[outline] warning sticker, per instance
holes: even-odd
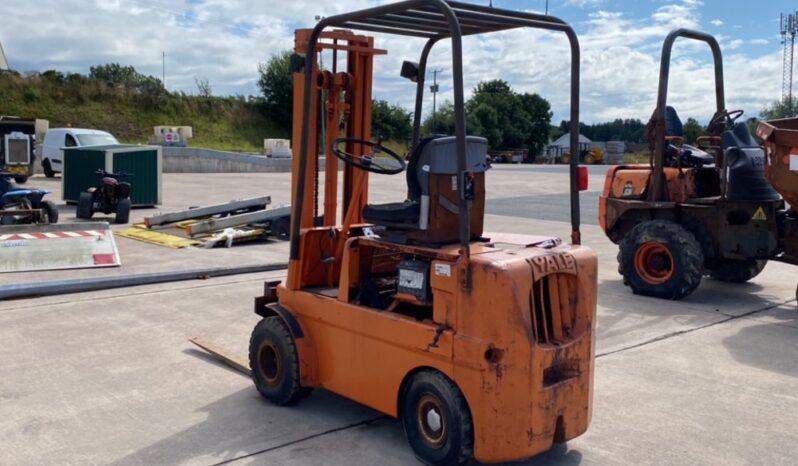
[[[755,212],[752,217],[753,220],[763,220],[761,221],[767,220],[767,217],[762,207],[759,207]]]

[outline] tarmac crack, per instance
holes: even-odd
[[[258,455],[271,452],[276,450],[301,443],[305,441],[310,440],[331,434],[362,426],[368,425],[374,422],[389,418],[385,415],[381,415],[376,417],[339,427],[331,429],[278,445],[236,457],[212,464],[211,466],[219,466],[228,464]]]
[[[728,316],[727,318],[696,327],[668,333],[645,341],[607,352],[597,354],[596,359],[606,356],[624,352],[646,346],[655,343],[673,338],[737,320],[744,319],[763,312],[780,307],[786,304],[796,301],[794,298],[786,301],[769,305],[763,308],[757,309],[738,315],[732,315],[721,313],[721,315]]]

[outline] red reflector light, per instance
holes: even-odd
[[[587,166],[577,166],[578,184],[578,191],[586,191],[588,188],[588,170]]]

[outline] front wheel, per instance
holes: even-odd
[[[92,193],[86,192],[79,193],[80,194],[76,210],[76,217],[80,219],[91,219],[94,213],[93,206],[93,197]]]
[[[280,317],[273,316],[262,319],[254,328],[251,336],[249,350],[249,358],[252,377],[258,391],[266,399],[279,406],[294,405],[310,394],[311,389],[300,385],[299,360],[297,349],[293,338],[289,330]]]
[[[47,223],[52,224],[57,224],[59,217],[59,213],[54,203],[50,201],[41,201],[41,207],[45,212]]]
[[[131,202],[130,198],[124,198],[118,200],[115,218],[115,224],[124,224],[128,223],[131,206]]]
[[[618,259],[620,272],[624,278],[624,283],[630,286],[635,294],[677,300],[689,295],[699,286],[702,277],[704,257],[699,243],[691,233],[676,223],[662,220],[641,222],[626,234],[620,244]]]
[[[408,442],[418,457],[424,462],[435,465],[458,465],[467,463],[473,457],[473,425],[471,415],[464,396],[455,383],[440,372],[425,370],[415,375],[404,392],[401,402],[401,419]]]
[[[767,260],[762,260],[750,259],[744,260],[722,259],[715,262],[709,270],[709,276],[713,279],[726,282],[737,283],[744,283],[758,275],[763,270],[767,263]]]

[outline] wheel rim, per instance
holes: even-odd
[[[273,342],[269,341],[262,344],[259,351],[258,366],[259,373],[267,384],[275,385],[282,379],[282,358],[279,357],[280,355],[279,351]]]
[[[441,448],[445,443],[448,437],[448,421],[444,410],[442,404],[438,398],[430,394],[424,394],[417,404],[416,419],[422,442],[430,448],[437,449]]]
[[[648,283],[655,285],[665,283],[673,276],[674,270],[674,260],[672,254],[665,245],[655,242],[647,242],[640,246],[635,253],[635,267],[636,271],[641,278]]]

